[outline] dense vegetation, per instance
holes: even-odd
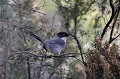
[[[120,20],[120,0],[0,0],[0,79],[119,79],[120,77]],[[60,56],[57,56],[45,51],[42,47],[42,44],[37,40],[29,35],[27,32],[28,30],[37,35],[44,40],[50,38],[54,35],[61,31],[66,31],[73,39],[68,38],[67,45],[65,49]],[[56,67],[53,62],[55,58],[60,59]]]

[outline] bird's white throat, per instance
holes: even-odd
[[[61,39],[66,43],[67,39],[66,37],[62,37]]]

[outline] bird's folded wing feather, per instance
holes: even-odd
[[[62,39],[58,38],[54,38],[56,39],[51,39],[44,41],[47,43],[53,45],[58,45],[62,46],[66,44],[65,43]]]

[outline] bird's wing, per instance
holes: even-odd
[[[59,53],[65,48],[66,44],[62,39],[58,38],[53,38],[55,39],[50,39],[45,41],[46,47],[49,51],[56,53]]]
[[[60,38],[54,38],[52,39],[47,40],[44,42],[51,44],[51,45],[55,45],[56,47],[56,45],[60,46],[64,46],[65,44],[65,42]]]

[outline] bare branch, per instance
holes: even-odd
[[[106,31],[107,31],[107,29],[112,21],[114,17],[116,14],[116,12],[114,12],[114,8],[113,3],[112,5],[113,0],[109,0],[110,6],[112,10],[112,13],[110,18],[108,22],[104,28],[102,34],[101,33],[101,38],[102,40],[104,36]]]
[[[40,58],[38,57],[43,58],[63,58],[76,57],[77,56],[76,53],[67,53],[60,55],[39,55],[32,53],[31,53],[28,51],[22,51],[24,52],[20,51],[19,53],[15,53],[9,56],[9,58],[10,60],[15,59],[21,59],[21,56],[23,58],[32,57],[36,57]],[[77,54],[78,54],[78,53],[77,52]]]
[[[27,62],[28,74],[28,79],[31,79],[31,73],[29,72],[31,72],[29,60],[29,57],[27,57]]]
[[[66,24],[66,28],[69,34],[69,35],[73,37],[77,43],[80,53],[82,60],[83,64],[85,65],[86,64],[84,58],[82,48],[78,39],[75,33],[73,34],[70,33],[69,28],[70,27],[69,22],[69,18],[67,18],[66,22],[67,20]],[[75,35],[74,36],[74,34],[75,34]]]
[[[114,16],[115,20],[114,18],[114,23],[113,23],[111,31],[109,40],[109,44],[113,41],[112,34],[113,36],[113,31],[117,20],[119,13],[119,11],[117,11],[117,13],[115,17]]]
[[[120,36],[120,34],[117,35],[117,36],[111,39],[110,43],[116,39]]]

